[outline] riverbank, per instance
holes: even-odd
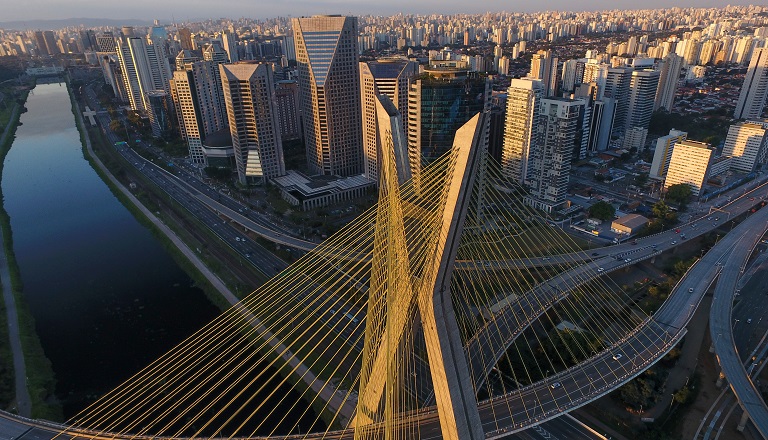
[[[23,416],[57,421],[63,419],[61,408],[54,398],[55,379],[50,362],[45,355],[35,329],[35,322],[23,297],[23,284],[18,264],[15,256],[10,218],[3,205],[0,209],[0,229],[2,229],[2,245],[4,253],[4,261],[0,263],[0,276],[2,280],[4,312],[0,324],[4,334],[0,334],[0,338],[9,341],[8,357],[3,355],[0,380],[0,397],[9,389],[4,383],[12,380],[14,384],[11,393],[13,402],[8,409]],[[2,176],[4,160],[13,145],[15,131],[18,126],[23,106],[17,103],[18,109],[11,118],[0,142],[0,176]],[[20,101],[25,102],[30,92],[28,90]],[[12,357],[12,368],[7,368],[5,364],[9,361]],[[4,200],[1,186],[0,188],[0,200]],[[6,371],[13,374],[1,374]]]

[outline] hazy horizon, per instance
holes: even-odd
[[[426,0],[414,5],[412,1],[396,0],[372,4],[362,0],[323,0],[319,1],[297,0],[289,4],[279,3],[256,4],[247,0],[233,0],[213,6],[211,2],[193,1],[177,1],[159,2],[147,0],[134,0],[130,2],[111,3],[93,0],[73,0],[66,3],[52,0],[27,0],[11,10],[4,10],[2,22],[33,20],[61,20],[83,18],[122,20],[173,20],[177,22],[222,18],[236,19],[241,18],[265,19],[281,16],[297,16],[317,14],[388,15],[403,14],[447,14],[462,13],[475,14],[489,12],[510,12],[569,11],[626,10],[639,9],[637,2],[629,0],[618,0],[610,2],[591,0],[575,4],[566,0],[555,0],[546,3],[546,8],[537,7],[538,3],[520,1],[484,0],[469,3],[459,0]],[[651,0],[642,4],[642,9],[651,9],[675,7],[726,7],[721,0],[684,0],[676,4],[658,0]],[[756,4],[752,1],[737,0],[728,2],[732,5],[743,5]]]

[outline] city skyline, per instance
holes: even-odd
[[[520,1],[506,2],[495,0],[468,3],[457,0],[420,2],[418,6],[404,0],[398,0],[373,5],[361,0],[345,0],[301,1],[288,4],[278,3],[269,3],[256,6],[250,2],[238,0],[212,6],[209,2],[165,2],[161,4],[147,0],[139,0],[129,3],[107,3],[90,0],[62,3],[45,0],[36,0],[24,3],[23,7],[4,11],[4,20],[0,22],[0,28],[4,22],[48,20],[77,19],[81,17],[116,20],[158,20],[169,23],[224,18],[235,19],[239,18],[266,19],[282,16],[307,16],[316,14],[369,15],[424,14],[480,14],[488,12],[510,12],[533,13],[552,11],[564,11],[573,12],[611,10],[637,10],[637,3],[627,0],[608,2],[597,0],[579,3],[579,8],[574,8],[572,3],[562,0],[546,3],[547,7],[543,8],[534,3]],[[693,7],[698,8],[725,7],[719,0],[685,0],[674,5],[683,8]],[[643,4],[643,9],[667,8],[668,4],[660,0],[653,0]],[[748,5],[756,2],[744,0],[728,2],[729,5]]]

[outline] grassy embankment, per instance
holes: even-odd
[[[27,381],[32,407],[32,417],[56,421],[63,419],[61,406],[55,398],[55,378],[50,362],[46,357],[36,332],[34,319],[24,300],[23,293],[23,283],[20,270],[14,254],[10,217],[3,207],[0,211],[0,226],[3,236],[4,251],[9,265],[11,287],[15,300],[18,314],[20,335],[27,373]],[[14,139],[14,134],[20,118],[20,113],[11,121],[10,132],[5,141],[0,147],[0,176],[2,173],[2,165]],[[3,344],[2,352],[2,372],[13,371],[12,360],[9,347]],[[0,373],[3,383],[0,387],[2,391],[3,404],[5,404],[5,391],[13,389],[13,376]],[[0,315],[0,339],[8,340],[6,311],[3,304],[3,311]],[[22,102],[26,101],[29,92],[25,92],[21,98]],[[0,187],[0,200],[2,197],[2,191]],[[6,381],[10,381],[10,385],[5,385]],[[13,400],[14,391],[10,394]]]

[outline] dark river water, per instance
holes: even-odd
[[[66,86],[62,84],[39,84],[30,95],[14,142],[5,162],[2,180],[5,207],[11,218],[15,252],[24,284],[24,296],[36,321],[37,332],[57,378],[56,393],[63,403],[65,416],[70,417],[99,395],[114,387],[215,317],[219,312],[159,243],[148,229],[139,223],[111,192],[84,158]]]

